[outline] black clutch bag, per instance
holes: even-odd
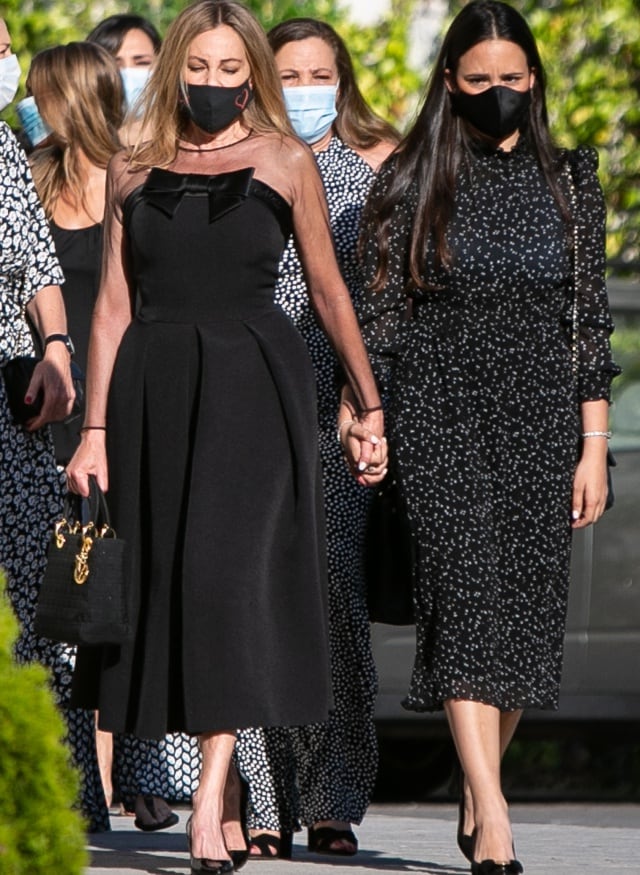
[[[105,497],[94,478],[90,476],[90,496],[88,500],[75,496],[71,497],[64,518],[57,522],[47,553],[47,566],[38,599],[35,616],[35,630],[41,636],[70,644],[89,645],[122,644],[131,639],[132,629],[131,588],[125,572],[125,542],[117,537],[111,526]]]
[[[364,543],[364,568],[367,604],[370,621],[395,625],[410,625],[414,623],[413,593],[415,564],[413,542],[404,504],[396,480],[388,476],[376,490],[371,502],[367,519]]]
[[[24,400],[29,385],[35,368],[41,359],[35,356],[18,356],[6,363],[2,368],[8,404],[14,424],[22,425],[39,414],[42,408],[44,398],[41,391],[31,404],[27,405]],[[71,364],[71,374],[74,388],[76,395],[72,412],[63,420],[68,423],[81,415],[84,405],[84,374],[78,365],[72,359]]]

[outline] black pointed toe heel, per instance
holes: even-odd
[[[474,834],[464,834],[464,827],[465,804],[464,787],[465,774],[459,764],[457,768],[458,802],[457,844],[462,854],[469,862],[473,862]]]
[[[234,864],[231,859],[222,861],[216,861],[204,858],[195,858],[192,853],[191,830],[191,816],[186,822],[186,831],[190,860],[191,875],[224,875],[234,871]]]
[[[512,860],[506,863],[498,863],[490,859],[480,862],[472,861],[471,870],[472,875],[521,875],[524,871],[522,864],[517,860]]]
[[[240,785],[240,810],[239,814],[242,831],[245,844],[245,849],[241,850],[229,850],[229,854],[233,863],[233,867],[235,871],[240,870],[246,863],[250,855],[250,849],[251,839],[247,828],[248,813],[249,783],[242,773],[237,770],[236,771]]]

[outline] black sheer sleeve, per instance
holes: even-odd
[[[609,399],[611,379],[621,372],[612,359],[609,339],[613,329],[608,301],[605,277],[605,232],[606,212],[603,194],[597,177],[598,157],[594,148],[580,147],[570,154],[569,158],[577,204],[577,251],[575,255],[577,262],[578,360],[578,393],[580,402],[604,399]]]
[[[363,227],[363,267],[364,291],[358,305],[358,315],[362,333],[375,376],[382,391],[386,393],[393,365],[399,351],[400,329],[406,317],[407,301],[408,261],[411,229],[415,207],[415,198],[410,194],[396,208],[392,217],[389,230],[388,273],[386,283],[380,291],[372,291],[371,285],[378,266],[378,249],[372,221]],[[371,196],[374,200],[379,198],[389,182],[393,167],[388,165],[381,170],[372,188]]]

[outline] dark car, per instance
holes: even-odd
[[[609,284],[610,301],[616,328],[612,341],[616,361],[623,367],[623,375],[614,382],[611,424],[613,435],[610,446],[617,462],[613,471],[615,504],[594,527],[577,532],[574,537],[565,657],[559,712],[532,711],[524,715],[523,721],[640,721],[640,284],[612,280]],[[381,734],[386,730],[406,735],[445,732],[443,714],[414,714],[403,709],[400,703],[407,690],[413,660],[415,632],[413,627],[398,627],[374,624],[372,630],[374,652],[379,674],[377,717]]]

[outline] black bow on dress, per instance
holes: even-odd
[[[238,206],[247,198],[255,168],[249,167],[212,176],[197,174],[181,174],[159,168],[152,169],[143,187],[141,194],[146,202],[158,208],[169,217],[173,217],[185,194],[207,195],[209,203],[209,221],[212,222]]]

